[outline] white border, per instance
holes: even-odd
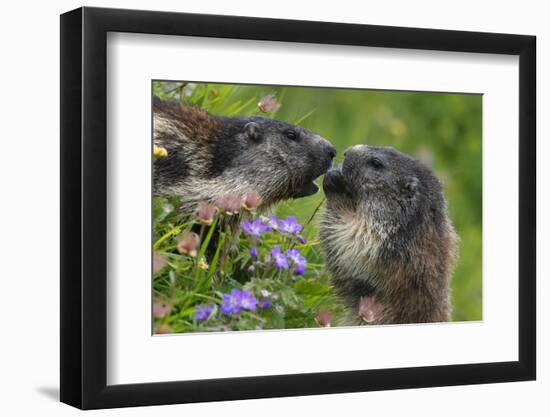
[[[108,60],[108,361],[107,384],[134,383],[315,372],[518,360],[518,332],[518,60],[516,56],[414,51],[269,42],[110,33],[107,40]],[[271,84],[328,86],[405,90],[483,93],[483,287],[483,322],[421,325],[184,335],[151,337],[150,152],[151,113],[150,108],[151,79],[179,79]]]

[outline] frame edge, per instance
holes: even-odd
[[[294,29],[277,36],[278,29],[289,28],[300,21],[156,12],[150,20],[148,12],[116,9],[82,8],[61,15],[61,327],[61,401],[82,409],[88,409],[291,396],[534,380],[536,376],[536,268],[535,264],[536,230],[536,168],[534,158],[536,154],[535,95],[536,42],[533,36],[487,34],[426,29],[400,28],[318,22],[307,22],[309,28],[331,28],[325,35],[298,35]],[[261,39],[387,47],[394,47],[400,36],[387,37],[392,31],[411,36],[403,49],[449,50],[520,55],[520,175],[520,281],[519,362],[449,365],[431,368],[414,368],[239,378],[220,380],[183,381],[106,386],[106,352],[106,284],[103,280],[106,255],[106,110],[105,35],[112,30],[180,35],[205,36],[214,26],[218,37],[252,38],[258,34]],[[191,20],[198,16],[200,22],[189,27],[171,24],[181,20]],[[482,44],[471,45],[477,34],[482,36]],[[354,38],[362,29],[368,32],[364,37]],[[438,40],[428,39],[435,32],[442,35]],[[161,29],[157,26],[161,20],[166,24]],[[265,27],[259,27],[257,21],[265,23]],[[244,25],[231,25],[238,20]]]
[[[60,174],[60,295],[60,401],[78,408],[82,408],[82,326],[81,322],[82,314],[81,292],[82,288],[81,223],[81,198],[82,194],[81,175],[81,160],[82,150],[81,139],[82,117],[82,18],[83,14],[81,8],[60,15],[60,159],[61,163]]]

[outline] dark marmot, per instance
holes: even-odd
[[[373,323],[378,324],[442,322],[450,320],[450,281],[455,258],[456,235],[447,214],[446,204],[439,181],[424,164],[391,148],[359,145],[346,150],[342,167],[331,170],[325,175],[323,186],[328,201],[319,226],[320,239],[326,258],[326,264],[335,288],[343,298],[350,311],[349,317],[345,324]]]
[[[153,103],[153,120],[154,145],[166,149],[167,155],[154,161],[153,187],[155,195],[181,195],[185,209],[193,210],[199,202],[205,201],[214,203],[225,195],[243,195],[254,191],[260,196],[264,207],[286,199],[302,197],[317,193],[318,187],[312,182],[329,169],[336,152],[330,143],[319,135],[306,129],[280,121],[258,116],[230,118],[212,115],[197,107],[181,105],[177,102],[163,101],[154,96]]]

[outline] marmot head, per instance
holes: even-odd
[[[224,117],[212,115],[196,107],[181,106],[177,103],[155,100],[154,125],[154,144],[167,149],[167,157],[156,159],[154,165],[154,188],[157,195],[181,195],[184,203],[190,207],[201,200],[214,201],[224,195],[231,194],[243,195],[252,191],[258,193],[266,207],[282,200],[307,196],[316,193],[319,187],[312,182],[328,170],[336,153],[334,147],[320,135],[304,128],[280,121],[258,116],[248,117]]]
[[[316,193],[319,189],[313,181],[329,169],[336,152],[332,144],[316,133],[288,123],[263,117],[253,117],[240,119],[226,119],[226,140],[219,145],[212,161],[212,173],[228,178],[239,178],[257,191],[265,201],[273,202],[284,199],[308,196]]]
[[[326,174],[323,185],[327,200],[327,211],[353,213],[357,217],[365,220],[370,230],[379,234],[381,238],[400,232],[410,234],[414,227],[430,219],[436,222],[443,220],[446,214],[445,204],[440,183],[427,166],[419,161],[392,148],[366,145],[358,145],[347,149],[342,166],[332,170]]]

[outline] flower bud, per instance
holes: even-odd
[[[153,256],[153,273],[156,273],[160,271],[165,267],[167,263],[166,258],[165,256],[155,252]]]
[[[153,317],[159,319],[164,317],[170,312],[171,308],[172,307],[168,304],[157,300],[153,303]]]
[[[359,309],[359,315],[366,323],[370,324],[376,321],[379,317],[381,313],[381,309],[379,304],[375,300],[373,296],[364,296],[360,298]]]
[[[258,251],[256,247],[252,247],[250,250],[250,255],[251,257],[255,262],[258,258]]]
[[[206,225],[211,225],[216,214],[218,209],[213,205],[207,202],[199,202],[197,209],[197,217],[199,222]]]
[[[245,196],[242,201],[242,207],[249,211],[254,211],[261,205],[262,201],[262,200],[258,193],[254,192],[250,192],[245,195]]]
[[[225,213],[229,215],[238,214],[240,210],[241,206],[241,196],[234,194],[226,194],[221,197],[218,201],[216,205]]]
[[[199,237],[196,233],[192,232],[187,232],[179,241],[177,247],[178,250],[181,254],[188,255],[192,257],[196,257],[197,253],[197,249],[199,245],[200,241]]]
[[[320,327],[331,327],[332,315],[331,311],[325,310],[319,310],[315,318],[315,320]]]
[[[203,257],[202,259],[198,261],[197,266],[200,269],[205,271],[209,269],[209,264],[207,263],[205,258]]]
[[[168,156],[168,153],[166,149],[165,148],[154,145],[153,148],[153,154],[154,158],[158,159],[159,158],[163,158]]]
[[[257,105],[260,111],[264,113],[274,113],[279,110],[279,109],[281,105],[273,94],[271,94],[263,97]]]

